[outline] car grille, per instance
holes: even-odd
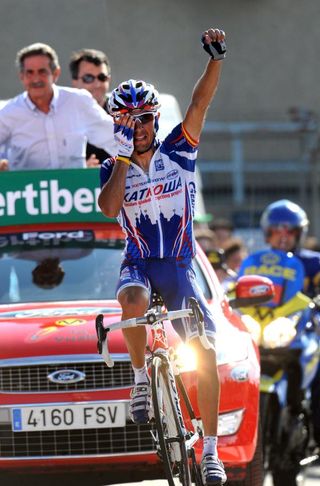
[[[133,373],[130,361],[121,361],[115,362],[114,367],[108,368],[103,361],[91,361],[93,362],[43,364],[20,366],[10,366],[0,367],[0,391],[5,392],[49,392],[68,391],[119,388],[131,386],[134,382]],[[86,377],[85,380],[74,383],[54,383],[48,380],[48,375],[57,370],[70,369],[85,373]]]
[[[147,424],[138,426],[129,421],[125,427],[119,428],[95,429],[82,430],[54,431],[24,432],[14,433],[11,429],[11,425],[7,425],[0,424],[0,458],[39,457],[104,455],[149,452],[153,452],[155,448],[151,434],[153,425]]]

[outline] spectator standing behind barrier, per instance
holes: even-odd
[[[230,237],[224,241],[223,247],[219,247],[219,242],[215,232],[207,228],[197,228],[195,231],[195,237],[202,249],[206,254],[223,288],[227,292],[232,288],[237,278],[237,273],[242,261],[247,255],[247,251],[243,242],[240,238]]]
[[[231,237],[227,240],[226,240],[223,246],[227,267],[236,273],[239,271],[241,264],[243,260],[248,254],[246,247],[244,243],[241,238]]]
[[[221,217],[216,218],[214,217],[212,222],[209,224],[210,229],[214,231],[218,241],[218,246],[223,248],[227,240],[233,236],[233,232],[234,228],[233,225],[229,219]]]
[[[195,238],[201,247],[203,251],[207,254],[207,252],[217,249],[219,245],[217,237],[214,231],[209,229],[210,228],[195,228],[194,230],[194,234]]]
[[[0,144],[6,144],[8,162],[8,168],[18,170],[72,168],[86,167],[85,153],[87,140],[115,155],[117,150],[113,134],[113,123],[111,117],[103,110],[86,90],[63,87],[55,85],[61,72],[57,54],[49,45],[37,43],[24,48],[17,53],[16,61],[21,82],[25,88],[25,92],[8,101],[0,111]],[[5,170],[7,165],[2,163],[0,169]]]
[[[70,59],[69,67],[72,80],[72,86],[75,88],[80,88],[88,90],[97,101],[102,108],[107,112],[107,93],[110,87],[111,75],[110,63],[106,54],[101,51],[93,49],[82,49],[73,53]],[[110,157],[110,154],[104,150],[87,142],[86,154],[87,166],[91,167],[98,166],[105,160]]]

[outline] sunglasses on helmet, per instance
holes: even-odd
[[[91,74],[85,74],[79,78],[86,84],[91,84],[97,79],[102,82],[107,82],[105,81],[109,80],[110,76],[103,73],[100,73],[96,76],[95,76]]]

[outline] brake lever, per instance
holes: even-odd
[[[102,354],[102,347],[107,335],[107,333],[103,325],[103,314],[99,314],[96,318],[96,331],[98,339],[97,344],[98,353],[101,354]]]

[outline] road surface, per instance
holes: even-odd
[[[320,462],[314,466],[309,468],[307,478],[303,485],[304,486],[320,486]],[[167,482],[163,480],[157,480],[151,481],[145,480],[147,481],[128,483],[124,483],[115,485],[107,485],[110,486],[167,486]],[[267,477],[265,481],[263,486],[273,486],[271,478]],[[227,482],[226,485],[227,486]]]

